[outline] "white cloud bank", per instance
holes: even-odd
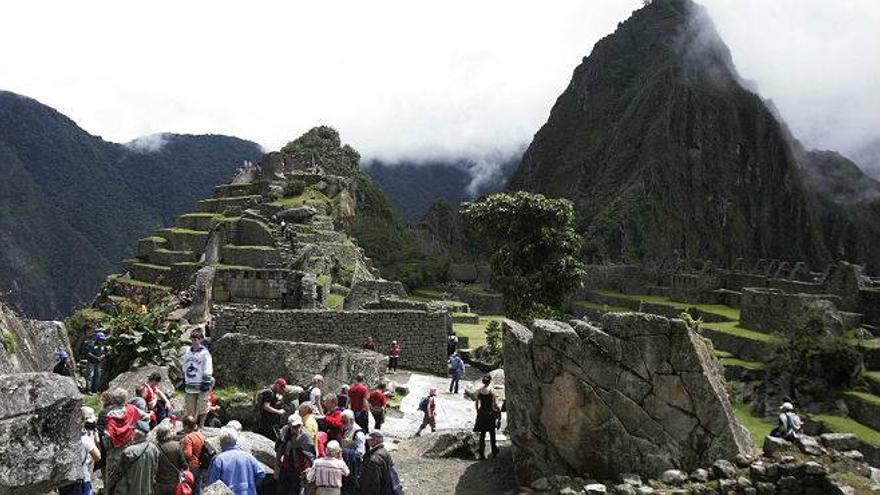
[[[101,2],[17,2],[3,6],[0,15],[0,88],[31,96],[65,113],[87,130],[119,143],[161,132],[230,134],[253,140],[272,150],[316,124],[331,124],[365,156],[386,159],[469,156],[478,160],[526,144],[546,119],[553,102],[567,84],[574,68],[599,38],[612,32],[642,1],[610,0],[534,2],[489,0],[436,2],[339,0],[334,2],[261,1]],[[743,76],[756,81],[763,96],[773,100],[798,137],[811,146],[853,151],[880,134],[880,2],[873,0],[708,0],[704,1]]]

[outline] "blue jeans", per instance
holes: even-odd
[[[100,367],[101,363],[97,362],[88,362],[87,364],[86,383],[88,390],[93,393],[97,393],[99,389],[101,378],[101,369]]]
[[[458,394],[459,387],[460,377],[455,375],[452,375],[451,380],[449,387],[449,392],[452,393]]]
[[[202,484],[200,468],[190,466],[189,469],[193,476],[194,480],[193,495],[201,495],[201,486]]]
[[[68,486],[62,487],[59,491],[59,495],[92,495],[92,486],[91,482],[86,482],[80,481]]]

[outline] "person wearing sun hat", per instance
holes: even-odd
[[[301,416],[297,414],[291,414],[288,420],[288,424],[279,432],[279,440],[276,444],[276,458],[279,469],[278,481],[280,493],[298,495],[302,486],[301,482],[304,474],[312,465],[316,456],[315,446],[309,433],[305,430]]]
[[[770,434],[770,436],[779,437],[790,441],[794,441],[801,430],[803,426],[803,422],[800,417],[796,414],[794,406],[791,402],[786,401],[779,408],[781,412],[778,417],[778,425]]]
[[[69,355],[65,350],[61,350],[56,352],[58,360],[56,364],[53,368],[53,372],[62,376],[73,377],[73,370],[72,365],[70,361]]]
[[[97,393],[100,387],[101,375],[101,363],[106,359],[105,344],[106,336],[104,332],[98,331],[93,336],[94,339],[86,345],[84,349],[87,362],[86,377],[86,385],[90,393]]]

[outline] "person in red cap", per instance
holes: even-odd
[[[280,427],[286,419],[286,412],[283,408],[283,393],[288,385],[284,378],[278,378],[271,386],[263,390],[259,393],[255,402],[259,413],[259,418],[257,431],[273,441],[277,440]]]

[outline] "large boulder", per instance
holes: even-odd
[[[538,319],[530,329],[508,319],[504,323],[504,363],[509,425],[518,478],[525,484],[550,474],[588,475],[601,479],[615,479],[620,472],[633,472],[652,478],[671,468],[688,472],[719,459],[753,452],[749,433],[736,421],[710,342],[687,328],[683,321],[638,313],[604,315],[600,328],[578,320],[567,323]]]
[[[273,441],[257,433],[246,431],[239,432],[238,445],[241,449],[251,453],[270,473],[275,463],[275,446]],[[221,449],[220,438],[219,439],[221,428],[212,428],[206,427],[201,430],[204,434],[210,444],[215,448],[218,453]]]
[[[506,397],[505,390],[505,377],[503,369],[499,368],[488,373],[492,378],[492,386],[499,406],[503,403]],[[476,400],[476,391],[482,387],[482,377],[466,385],[464,393],[465,397],[472,400]]]
[[[334,390],[343,384],[350,383],[358,373],[363,373],[368,384],[378,383],[386,369],[386,358],[379,353],[336,345],[306,342],[292,342],[268,339],[242,334],[231,333],[225,335],[212,345],[212,354],[214,362],[214,375],[219,385],[226,387],[235,385],[253,388],[267,386],[279,377],[284,377],[290,384],[307,384],[315,374],[323,374],[327,390]]]
[[[73,355],[70,342],[64,324],[57,321],[43,321],[21,318],[5,305],[0,302],[0,374],[51,371],[57,362],[57,352],[63,350]]]
[[[170,380],[168,374],[169,370],[167,366],[146,365],[141,367],[121,374],[111,380],[109,384],[109,388],[122,388],[128,391],[133,395],[134,391],[137,386],[146,382],[152,373],[158,372],[162,377],[159,387],[161,391],[170,397],[174,395],[175,391],[174,385]]]
[[[82,398],[73,379],[44,372],[0,375],[0,471],[0,493],[14,495],[46,492],[81,478],[80,450],[81,414]]]

